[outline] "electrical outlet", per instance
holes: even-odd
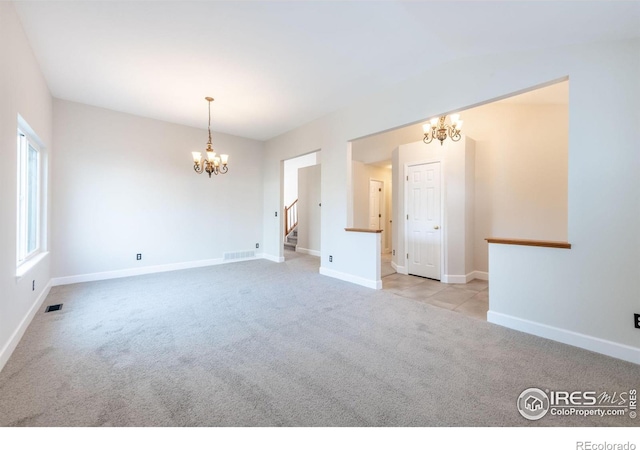
[[[392,252],[393,256],[395,256],[395,248]]]
[[[32,291],[35,291],[35,280],[33,280],[32,283]]]
[[[331,254],[329,257],[329,262],[332,262],[333,260],[333,258]]]
[[[636,314],[638,313],[634,314],[634,324],[635,328],[636,328],[640,329],[640,314]]]
[[[256,249],[260,248],[259,247],[259,243],[256,243],[255,246]]]
[[[140,261],[142,259],[142,255],[143,254],[139,253],[137,254],[136,255],[136,260]]]
[[[278,212],[276,211],[275,213],[275,217],[278,217]]]

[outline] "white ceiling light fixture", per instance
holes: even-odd
[[[424,136],[423,141],[425,144],[429,144],[435,139],[439,140],[442,146],[447,136],[453,141],[456,142],[460,140],[461,136],[460,131],[463,121],[459,119],[460,115],[458,114],[454,114],[450,116],[450,124],[446,122],[446,115],[438,118],[434,118],[430,120],[430,123],[423,125]]]
[[[194,163],[194,169],[199,175],[205,170],[211,179],[212,174],[218,175],[219,174],[224,174],[228,172],[228,155],[224,154],[217,156],[212,146],[211,132],[210,128],[211,116],[210,109],[211,103],[215,100],[211,97],[205,97],[205,99],[208,103],[209,110],[208,131],[208,141],[206,149],[206,160],[203,162],[201,152],[192,152]]]

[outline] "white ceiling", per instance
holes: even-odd
[[[385,88],[449,60],[478,55],[596,41],[640,37],[640,1],[559,2],[527,2],[483,1],[462,2],[380,1],[262,1],[258,2],[182,1],[19,1],[14,4],[54,97],[206,129],[207,111],[205,96],[213,96],[212,130],[265,140],[338,109],[371,92]]]

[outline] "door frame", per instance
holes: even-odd
[[[381,190],[381,195],[379,198],[379,205],[380,217],[378,229],[380,229],[380,223],[384,223],[384,220],[386,216],[386,210],[384,202],[385,195],[385,185],[384,181],[369,177],[369,190],[371,187],[371,182],[377,182],[382,185]],[[370,214],[370,208],[369,210],[369,216]]]
[[[370,177],[369,180],[369,189],[372,181],[379,182],[382,186],[381,195],[379,199],[380,205],[380,214],[379,229],[383,229],[382,236],[381,249],[383,253],[386,253],[390,246],[390,235],[385,234],[389,231],[384,225],[388,223],[387,219],[386,196],[386,183],[382,180]]]
[[[442,227],[442,232],[440,236],[440,243],[441,249],[440,260],[440,283],[445,277],[445,273],[447,258],[447,241],[446,237],[448,229],[446,221],[445,186],[445,162],[441,159],[427,159],[408,162],[404,164],[402,177],[404,186],[404,201],[402,218],[404,225],[404,247],[405,251],[404,264],[406,275],[409,275],[408,260],[406,256],[409,247],[408,244],[409,237],[408,228],[408,221],[405,219],[409,208],[408,181],[407,179],[409,167],[435,163],[440,163],[440,210]]]

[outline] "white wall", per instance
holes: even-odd
[[[66,277],[160,265],[222,258],[224,252],[253,250],[260,253],[254,244],[261,243],[262,188],[262,142],[213,132],[213,142],[217,152],[229,154],[229,173],[210,177],[194,172],[190,152],[205,149],[206,131],[55,99],[54,106],[54,140],[58,151],[53,166],[54,209],[53,214],[54,227],[52,236],[54,277]],[[136,261],[136,253],[142,253],[142,261]]]
[[[299,200],[298,205],[298,237],[296,251],[316,256],[320,256],[321,242],[321,164],[310,166],[298,169],[298,196]]]
[[[2,160],[0,167],[0,370],[4,366],[34,314],[40,311],[40,304],[48,292],[50,275],[50,254],[41,261],[20,279],[16,279],[17,199],[17,147],[16,140],[19,114],[23,117],[44,144],[49,162],[54,158],[52,139],[52,98],[12,4],[8,2],[0,2],[0,153]],[[45,200],[46,204],[50,203],[50,189],[49,195]],[[35,280],[35,290],[31,289]],[[49,240],[49,235],[44,237]]]
[[[528,264],[529,252],[516,250],[522,258],[517,268],[528,276],[521,285],[505,281],[504,302],[495,304],[498,312],[508,303],[507,314],[624,345],[638,349],[638,332],[632,326],[632,313],[639,309],[640,287],[640,234],[639,167],[640,115],[639,66],[640,40],[631,40],[490,55],[454,61],[411,78],[391,89],[369,95],[359,102],[268,141],[264,169],[264,236],[266,251],[281,254],[281,221],[272,216],[279,208],[280,161],[320,148],[323,152],[322,190],[323,203],[321,269],[326,273],[376,278],[357,247],[364,241],[343,230],[347,221],[351,158],[351,140],[421,120],[440,114],[463,109],[497,98],[568,77],[571,82],[569,136],[568,237],[574,247],[561,255],[551,250],[544,252],[545,263],[532,272]],[[491,277],[504,277],[503,269],[490,267]],[[567,295],[566,284],[578,286]],[[594,130],[606,138],[594,139]],[[334,256],[333,264],[327,260],[330,254]],[[424,86],[439,86],[435,91]]]
[[[391,248],[392,212],[392,194],[393,190],[392,181],[392,169],[364,163],[354,160],[352,163],[352,183],[353,227],[358,228],[369,228],[369,186],[371,180],[382,181],[384,184],[384,207],[381,212],[382,216],[382,230],[381,243],[383,252],[390,252]]]
[[[291,205],[298,197],[298,169],[318,164],[317,152],[313,152],[305,155],[284,161],[284,205],[287,206]]]

